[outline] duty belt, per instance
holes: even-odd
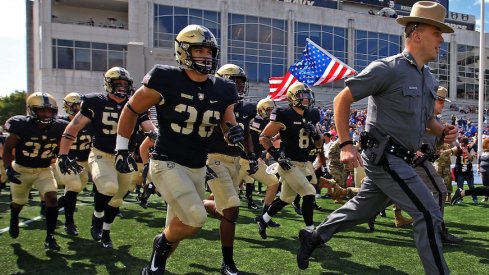
[[[415,153],[407,149],[394,139],[389,136],[379,136],[378,132],[376,137],[371,133],[363,131],[360,136],[360,142],[362,150],[368,149],[375,148],[375,150],[382,150],[382,152],[386,152],[390,154],[394,155],[402,159],[406,162],[411,165],[414,159]],[[381,142],[380,138],[383,138],[383,141]],[[379,146],[385,148],[379,148]]]

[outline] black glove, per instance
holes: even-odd
[[[255,153],[249,153],[248,155],[249,167],[250,167],[248,171],[247,169],[248,174],[251,175],[257,172],[259,167],[258,166],[258,162],[257,157]]]
[[[129,152],[128,150],[118,150],[116,153],[115,166],[116,170],[121,173],[128,173],[139,170],[137,168],[137,164],[135,160]]]
[[[206,166],[206,173],[205,180],[207,181],[217,178],[218,176],[210,167]]]
[[[70,174],[73,172],[74,174],[78,174],[82,172],[84,168],[80,165],[74,160],[70,159],[67,154],[63,154],[58,156],[58,165],[62,174]]]
[[[145,184],[147,180],[147,176],[149,171],[149,163],[145,163],[147,164],[144,164],[142,172],[143,184]]]
[[[15,184],[19,184],[23,183],[17,178],[20,176],[20,173],[17,172],[10,166],[8,167],[6,167],[6,174],[9,181]]]
[[[244,132],[242,127],[238,125],[230,126],[232,125],[228,124],[229,127],[227,139],[232,144],[238,145],[238,143],[242,143],[244,140]]]
[[[317,141],[318,140],[321,138],[320,134],[319,134],[317,129],[315,125],[310,122],[308,122],[304,124],[304,131],[307,133],[309,133],[313,140]]]
[[[282,169],[287,171],[291,169],[293,165],[290,161],[290,159],[286,158],[284,153],[282,152],[278,149],[274,147],[270,147],[268,150],[268,152],[279,164]]]

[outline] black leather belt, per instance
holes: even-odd
[[[415,152],[407,149],[394,139],[388,136],[383,139],[387,139],[385,145],[384,152],[394,155],[402,159],[406,162],[411,165],[415,156]],[[384,146],[370,133],[365,131],[361,133],[360,138],[361,147],[363,150],[380,146]]]

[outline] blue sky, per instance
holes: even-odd
[[[27,90],[25,36],[25,0],[2,0],[0,4],[1,11],[0,18],[0,54],[0,96],[5,96],[17,90]],[[481,0],[449,0],[449,10],[451,11],[473,15],[477,18],[477,26],[480,26],[480,4]],[[489,33],[489,0],[485,0],[485,25],[484,32]]]

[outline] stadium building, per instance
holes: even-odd
[[[233,63],[244,68],[250,80],[250,98],[266,97],[269,89],[268,80],[270,76],[283,76],[290,65],[299,60],[306,43],[307,37],[359,72],[371,61],[398,53],[403,49],[403,28],[393,19],[398,15],[407,15],[415,1],[401,0],[232,0],[55,0],[32,1],[27,0],[27,28],[28,92],[43,91],[51,93],[60,101],[68,93],[74,91],[84,93],[103,91],[102,74],[111,66],[122,66],[127,68],[137,83],[141,81],[145,73],[158,63],[176,65],[173,55],[175,35],[188,24],[200,24],[206,26],[215,34],[221,48],[220,64]],[[446,21],[456,29],[455,33],[444,35],[445,40],[437,61],[429,64],[433,72],[438,76],[440,83],[449,88],[449,97],[454,100],[476,104],[478,93],[479,32],[475,32],[475,16],[448,12]],[[331,106],[331,99],[343,85],[343,80],[335,83],[314,88],[317,100]],[[448,0],[440,1],[449,11]],[[489,73],[486,69],[486,86]]]

